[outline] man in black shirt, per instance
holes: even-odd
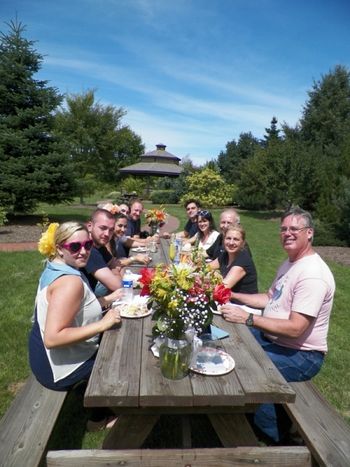
[[[186,238],[188,239],[192,237],[197,233],[198,229],[197,220],[198,216],[198,212],[201,206],[198,200],[191,199],[186,202],[184,206],[188,217],[189,218],[184,228],[183,232],[178,233],[177,236]]]
[[[136,237],[136,238],[140,237],[141,227],[141,215],[143,211],[143,205],[139,199],[133,199],[130,205],[130,212],[128,218],[127,229],[125,233],[126,237]]]
[[[114,273],[111,268],[113,267],[112,261],[113,257],[106,247],[109,243],[113,235],[115,226],[115,219],[113,214],[104,209],[98,208],[94,212],[90,220],[87,225],[91,237],[94,243],[88,262],[84,269],[82,270],[88,279],[92,290],[95,290],[97,282],[99,282],[105,286],[108,291],[113,291],[121,287],[121,277],[115,269]]]

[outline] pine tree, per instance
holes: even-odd
[[[6,25],[10,28],[8,34],[0,32],[0,205],[4,206],[8,212],[25,212],[34,209],[38,202],[43,201],[50,203],[54,203],[70,199],[73,193],[74,183],[70,166],[69,155],[64,153],[59,141],[52,136],[53,120],[53,113],[62,100],[56,89],[47,85],[47,81],[35,80],[34,75],[40,70],[43,57],[33,48],[34,42],[23,38],[25,27],[16,21],[12,21]]]

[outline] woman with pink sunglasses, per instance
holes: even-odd
[[[100,339],[101,333],[120,322],[120,316],[117,309],[112,308],[103,315],[102,306],[107,307],[123,293],[120,289],[111,294],[97,299],[90,287],[87,280],[80,270],[87,263],[93,243],[85,226],[77,222],[67,222],[60,225],[51,223],[39,242],[39,251],[48,258],[45,268],[40,278],[37,293],[32,328],[29,339],[29,360],[32,371],[40,383],[44,386],[51,389],[61,391],[70,389],[78,383],[88,380],[93,366]]]

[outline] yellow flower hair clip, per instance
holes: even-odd
[[[42,235],[38,243],[38,251],[43,255],[49,257],[47,258],[52,258],[55,256],[56,252],[56,247],[54,239],[55,235],[55,233],[59,225],[58,223],[50,223],[47,229]]]

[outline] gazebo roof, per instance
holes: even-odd
[[[179,176],[182,171],[182,167],[178,166],[181,159],[165,150],[166,146],[160,143],[156,145],[156,150],[145,153],[141,157],[141,161],[132,165],[123,168],[119,170],[122,173],[126,173],[138,175],[147,175],[170,176]]]

